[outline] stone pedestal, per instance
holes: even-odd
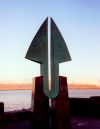
[[[36,77],[35,80],[35,84],[34,82],[35,86],[34,98],[35,99],[31,101],[34,101],[34,107],[32,115],[31,124],[31,129],[49,129],[50,125],[49,124],[49,98],[45,96],[44,92],[43,91],[43,78],[41,75],[40,77]]]
[[[54,129],[71,129],[70,113],[69,108],[68,92],[67,82],[67,78],[65,77],[61,77],[60,75],[59,79],[59,83],[60,89],[59,94],[56,98],[51,100],[51,108],[52,108],[54,112],[51,119],[51,128]]]

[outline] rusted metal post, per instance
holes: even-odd
[[[4,112],[4,103],[2,102],[0,102],[0,114],[3,114]]]
[[[71,129],[71,125],[70,114],[69,105],[68,94],[67,79],[66,77],[61,77],[61,76],[59,77],[59,81],[60,91],[58,97],[55,97],[57,98],[51,100],[51,108],[55,111],[54,113],[56,114],[53,114],[53,118],[51,120],[51,128],[54,129],[53,127],[55,126],[56,129]],[[55,123],[56,125],[56,126],[54,125]]]
[[[36,77],[35,80],[35,89],[34,100],[31,101],[34,101],[34,109],[32,114],[31,125],[31,129],[49,129],[50,125],[49,124],[49,98],[44,94],[43,89],[43,78],[41,75],[40,77]]]

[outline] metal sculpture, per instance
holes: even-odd
[[[45,95],[49,97],[50,98],[55,98],[59,93],[59,63],[65,62],[66,61],[70,61],[71,59],[68,49],[64,40],[59,30],[54,22],[52,18],[50,18],[51,28],[51,45],[50,52],[51,58],[51,90],[49,90],[48,71],[48,18],[47,18],[42,25],[32,41],[30,46],[25,57],[26,58],[32,61],[34,61],[41,64],[41,74],[43,77],[43,84],[44,88],[43,88]]]

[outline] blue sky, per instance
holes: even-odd
[[[24,58],[31,41],[35,35],[41,25],[47,16],[49,16],[53,18],[61,32],[65,40],[70,52],[72,59],[72,61],[60,64],[60,75],[67,76],[69,83],[87,83],[100,85],[100,0],[0,0],[0,82],[7,83],[24,83],[31,82],[33,77],[40,75],[40,68],[39,64],[29,61]]]

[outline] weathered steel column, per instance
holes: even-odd
[[[51,100],[51,108],[54,110],[55,116],[54,113],[52,117],[54,118],[51,118],[51,128],[54,129],[53,127],[55,126],[56,128],[57,129],[71,129],[71,125],[70,114],[69,106],[68,93],[67,78],[65,77],[61,77],[60,75],[59,80],[60,91],[59,94],[56,98],[52,99]],[[55,125],[53,124],[56,124],[56,127]]]
[[[3,114],[4,112],[4,103],[2,102],[0,102],[0,114]]]
[[[44,94],[43,89],[43,78],[41,75],[40,77],[36,77],[35,80],[35,89],[34,100],[31,101],[34,101],[34,107],[32,115],[31,124],[31,129],[49,129],[50,125],[49,127],[49,98]]]

